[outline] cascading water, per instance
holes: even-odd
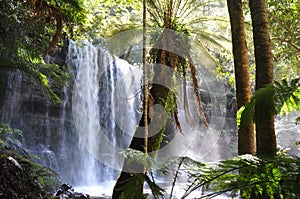
[[[85,151],[85,144],[89,144],[88,149],[92,149],[89,153],[95,154],[98,149],[98,135],[100,128],[98,98],[99,86],[97,76],[98,72],[97,57],[97,49],[92,46],[87,44],[82,48],[76,48],[77,52],[76,53],[79,59],[75,60],[77,67],[77,77],[76,77],[73,89],[75,91],[73,94],[73,104],[72,108],[75,118],[76,129],[79,136],[80,137],[79,144],[81,147],[81,151]],[[81,167],[79,171],[78,170],[80,177],[77,181],[87,185],[93,185],[98,184],[97,178],[99,177],[96,167],[96,163],[94,159],[88,152],[85,152],[81,154],[80,153],[78,158],[80,159]],[[72,44],[69,46],[72,47]]]
[[[73,71],[75,78],[72,93],[72,112],[77,134],[79,141],[79,152],[76,157],[80,165],[74,173],[74,185],[91,187],[107,181],[115,179],[118,172],[122,165],[122,159],[119,153],[121,150],[128,146],[130,139],[138,120],[139,115],[137,111],[139,107],[138,100],[133,97],[138,88],[139,90],[140,76],[136,74],[135,75],[128,73],[131,69],[129,64],[124,61],[116,60],[102,49],[94,46],[91,43],[85,42],[82,47],[78,47],[73,41],[70,41],[67,62],[71,71]],[[123,89],[126,84],[125,78],[132,87],[131,89]],[[123,93],[121,98],[119,91]]]
[[[20,109],[20,105],[18,102],[20,99],[21,87],[23,76],[22,78],[22,73],[18,72],[8,72],[7,86],[6,90],[10,90],[11,92],[5,96],[4,104],[2,105],[2,109],[6,108],[5,109],[5,111],[0,111],[2,112],[1,116],[1,120],[2,122],[6,122],[9,124],[11,124],[14,117],[14,113],[19,111]]]

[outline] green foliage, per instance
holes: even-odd
[[[274,99],[273,101],[274,93],[274,89],[272,86],[268,86],[263,88],[257,90],[252,97],[250,102],[244,106],[240,108],[240,109],[237,114],[237,122],[238,126],[242,125],[241,126],[250,124],[251,122],[255,122],[255,107],[256,103],[266,105],[266,107],[270,107],[265,109],[271,112],[268,114],[274,114],[275,109],[274,104]]]
[[[127,182],[124,187],[122,187],[123,192],[122,193],[120,199],[125,199],[129,198],[136,199],[134,198],[140,199],[140,197],[137,197],[136,193],[137,193],[140,191],[138,187],[135,185],[140,184],[146,182],[147,184],[150,188],[152,192],[154,198],[157,199],[161,198],[164,194],[164,190],[158,186],[155,182],[152,177],[149,177],[149,174],[132,174],[131,178],[128,179]],[[144,196],[145,198],[147,197],[145,196]]]
[[[260,198],[267,195],[271,198],[297,198],[300,196],[298,191],[300,187],[299,183],[300,169],[300,158],[292,157],[282,154],[273,159],[261,159],[257,157],[249,155],[244,155],[240,156],[214,164],[206,165],[201,164],[195,165],[188,171],[190,184],[189,182],[186,192],[182,198],[184,198],[197,189],[202,188],[211,192],[199,198],[212,198],[221,194],[229,192],[232,197],[237,197],[240,193],[242,197],[248,199],[252,196]]]
[[[256,91],[251,99],[250,103],[249,103],[239,109],[237,116],[238,125],[246,125],[260,118],[255,118],[255,113],[254,108],[257,103],[263,104],[263,107],[266,107],[266,110],[270,110],[270,114],[287,114],[291,112],[300,110],[300,78],[295,78],[297,79],[293,79],[289,82],[286,80],[282,80],[282,82],[275,81],[273,85],[269,85]]]
[[[59,28],[57,26],[60,21],[71,29],[77,25],[82,24],[85,19],[85,12],[83,9],[81,0],[55,1],[48,0],[36,1],[17,1],[9,0],[0,2],[1,14],[0,25],[1,29],[0,32],[2,36],[0,42],[0,56],[7,55],[8,57],[11,55],[18,55],[19,50],[25,50],[36,55],[42,55],[47,47],[49,46],[51,40],[53,41],[55,34],[58,34]],[[69,33],[65,30],[61,30],[67,34]],[[53,43],[57,44],[57,41]]]
[[[297,79],[293,79],[289,82],[288,83],[285,79],[280,83],[276,81],[275,80],[276,97],[276,102],[277,106],[276,113],[280,113],[281,115],[285,113],[288,113],[295,110],[300,110],[300,78],[295,78]]]
[[[139,186],[136,185],[141,184],[144,182],[144,175],[142,174],[132,174],[130,178],[125,180],[126,184],[119,190],[117,191],[122,191],[122,193],[120,197],[118,198],[123,199],[131,198],[133,199],[144,198],[141,196],[136,195],[141,192]]]
[[[20,149],[22,145],[20,141],[19,142],[19,137],[22,137],[22,133],[21,131],[17,129],[13,129],[11,128],[6,124],[4,124],[0,123],[0,149],[6,148],[10,148],[16,151]]]
[[[275,64],[276,78],[279,79],[286,78],[290,79],[295,78],[299,73],[300,38],[299,26],[300,10],[300,4],[299,0],[283,0],[279,2],[275,0],[268,0],[267,3],[268,8],[270,32],[272,44],[273,53],[275,58]]]
[[[139,27],[141,27],[142,21],[141,17],[141,12],[142,2],[137,0],[114,1],[110,0],[104,1],[94,1],[90,0],[85,3],[86,10],[89,10],[88,15],[89,23],[85,29],[87,36],[92,38],[96,38],[100,36],[106,38],[127,30]]]
[[[60,42],[64,32],[67,35],[71,35],[72,31],[67,31],[76,27],[85,21],[85,12],[82,6],[82,0],[54,1],[50,0],[34,1],[17,1],[9,0],[0,2],[0,32],[1,36],[0,41],[0,70],[19,70],[27,73],[42,90],[49,97],[55,102],[60,102],[58,95],[53,92],[53,87],[61,87],[67,80],[68,75],[65,69],[54,64],[45,64],[43,56],[48,53],[52,53]]]
[[[221,3],[217,1],[212,1],[208,0],[200,1],[189,0],[185,1],[181,0],[173,1],[171,21],[171,26],[169,28],[181,34],[183,33],[191,39],[194,45],[189,49],[193,59],[196,58],[201,61],[201,65],[210,70],[215,69],[218,64],[217,60],[215,58],[216,54],[224,52],[228,53],[231,47],[229,37],[229,31],[228,26],[229,22],[227,14],[226,16],[226,7]],[[149,17],[150,19],[149,26],[162,28],[165,26],[166,14],[170,0],[166,2],[158,0],[150,0],[148,6]],[[222,32],[222,34],[218,33]]]
[[[300,124],[300,117],[299,117],[297,118],[296,119],[296,125]]]
[[[68,73],[66,68],[62,66],[58,66],[57,64],[47,64],[43,61],[38,63],[33,63],[31,61],[35,62],[37,62],[38,58],[30,57],[24,58],[22,61],[17,58],[10,57],[12,58],[2,58],[0,64],[0,69],[19,70],[27,74],[31,78],[32,82],[38,86],[43,92],[47,96],[55,103],[60,103],[61,101],[59,97],[53,90],[54,87],[60,89],[65,86],[67,82],[70,78],[70,74]],[[26,59],[31,60],[26,62]],[[51,78],[51,82],[49,81]]]
[[[148,154],[141,152],[141,151],[129,148],[128,148],[120,153],[120,155],[126,159],[127,163],[135,162],[139,164],[141,164],[145,166],[146,170],[150,172],[153,169],[158,169],[161,171],[159,172],[165,173],[167,172],[164,168],[168,167],[170,164],[177,160],[177,157],[170,157],[165,160],[166,161],[161,162],[157,162],[154,157],[152,157]]]
[[[57,187],[59,182],[57,176],[56,172],[50,169],[35,163],[34,160],[37,157],[27,153],[25,148],[21,144],[20,140],[22,137],[22,133],[20,130],[11,128],[6,124],[0,124],[0,166],[1,172],[0,176],[1,182],[7,182],[2,186],[0,186],[1,197],[12,198],[18,198],[23,197],[26,195],[32,195],[31,198],[35,198],[43,195],[47,195],[46,191],[54,191]]]
[[[227,81],[232,88],[233,86],[234,88],[235,84],[234,67],[231,61],[233,59],[232,55],[225,52],[226,53],[222,53],[216,54],[216,58],[220,64],[212,71],[212,74],[218,78],[224,80],[226,83]]]
[[[152,172],[151,171],[145,174],[147,175],[143,176],[145,177],[145,181],[148,185],[150,188],[155,199],[159,199],[164,196],[165,190],[160,187],[156,184],[154,177]],[[149,177],[150,176],[152,177]]]
[[[128,148],[121,153],[121,155],[125,157],[128,165],[132,162],[143,165],[146,169],[146,173],[145,174],[139,173],[130,173],[131,177],[127,179],[125,185],[119,189],[123,192],[122,193],[121,198],[137,198],[137,194],[141,191],[139,187],[136,186],[139,185],[145,182],[148,185],[152,192],[154,199],[158,199],[164,195],[164,190],[157,185],[155,181],[155,179],[152,172],[152,168],[162,168],[166,168],[165,167],[167,163],[166,162],[159,164],[152,157],[147,154],[140,151]],[[160,171],[164,173],[164,169]]]
[[[169,91],[168,95],[166,100],[161,99],[165,105],[165,109],[167,113],[173,113],[177,111],[177,102],[176,95],[174,93],[176,92],[176,88],[173,88],[173,89]]]
[[[132,162],[136,162],[136,163],[144,165],[147,170],[150,170],[153,165],[155,165],[155,160],[150,157],[149,155],[138,150],[134,150],[134,149],[129,148],[121,152],[121,155],[125,158],[126,158],[127,163],[130,164]]]
[[[207,164],[195,161],[187,157],[183,157],[175,159],[174,158],[159,165],[161,169],[155,172],[161,172],[166,175],[170,175],[170,171],[174,169],[173,174],[173,181],[170,196],[172,199],[172,192],[180,176],[185,175],[189,176],[186,185],[185,192],[181,197],[182,199],[187,197],[193,192],[200,189],[204,191],[202,196],[197,196],[200,198],[213,198],[219,195],[227,193],[232,197],[243,196],[243,198],[248,199],[255,197],[258,198],[263,198],[268,195],[270,199],[287,199],[285,198],[296,199],[300,197],[299,191],[300,187],[299,181],[300,179],[300,158],[287,155],[283,152],[274,158],[261,158],[250,155],[241,155],[228,160]],[[150,169],[146,175],[133,175],[132,181],[126,185],[126,194],[131,194],[133,192],[136,180],[141,180],[148,183],[153,192],[154,198],[158,198],[166,193],[157,185]],[[123,195],[126,199],[128,195]],[[174,165],[178,165],[175,169]]]

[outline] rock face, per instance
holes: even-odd
[[[72,134],[74,128],[72,122],[70,114],[70,106],[66,101],[66,100],[70,94],[65,90],[57,91],[62,99],[63,103],[59,104],[53,104],[50,99],[45,96],[42,92],[27,75],[19,71],[0,71],[0,123],[7,123],[13,128],[17,128],[23,131],[23,143],[30,152],[43,156],[45,158],[37,160],[44,165],[46,165],[59,172],[66,172],[67,175],[69,170],[65,168],[67,164],[68,159],[73,157],[74,153],[65,149],[63,140],[68,139],[68,144],[74,144],[75,147],[76,138]],[[67,48],[63,48],[60,52],[58,52],[52,57],[47,59],[51,63],[65,64],[67,52]],[[66,138],[62,131],[68,131],[69,133],[68,137]]]

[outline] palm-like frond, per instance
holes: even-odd
[[[201,105],[201,101],[199,92],[198,83],[196,76],[196,70],[197,64],[210,70],[216,69],[217,64],[217,60],[213,57],[212,53],[223,51],[229,51],[230,41],[225,36],[219,35],[207,29],[204,23],[210,21],[229,22],[220,18],[207,16],[196,11],[202,11],[201,8],[206,5],[215,1],[208,0],[206,1],[186,0],[148,0],[148,11],[152,20],[149,26],[156,27],[170,28],[175,31],[188,33],[192,35],[187,40],[182,38],[179,45],[174,45],[175,39],[172,34],[171,39],[169,34],[168,39],[158,36],[154,42],[149,44],[148,47],[152,45],[154,49],[166,49],[169,51],[173,51],[175,53],[168,53],[164,50],[160,51],[161,55],[156,55],[161,58],[168,56],[173,56],[173,58],[170,57],[172,68],[181,68],[185,81],[185,68],[180,67],[177,56],[182,56],[188,63],[194,85],[194,92],[199,113],[206,126],[208,126],[205,118],[203,109]],[[142,30],[133,31],[123,31],[107,40],[107,47],[109,51],[116,55],[120,55],[129,47],[127,46],[139,45],[142,38]],[[185,101],[186,120],[192,121],[188,108],[187,100],[183,100]],[[176,123],[180,128],[180,123],[176,119],[176,110],[174,110]],[[155,30],[149,30],[164,36],[163,30],[160,34]],[[176,50],[180,45],[185,50]],[[160,64],[166,64],[164,60],[159,60]],[[198,61],[201,63],[194,62],[194,57]]]
[[[105,46],[108,51],[114,55],[119,56],[121,56],[126,51],[127,51],[130,46],[134,46],[139,45],[141,46],[141,43],[143,39],[143,29],[140,27],[136,27],[138,28],[126,30],[128,29],[126,29],[111,37],[105,39]]]
[[[209,29],[208,26],[215,25],[218,23],[230,23],[225,17],[218,17],[206,15],[202,13],[203,7],[215,2],[215,0],[206,0],[202,1],[190,0],[148,0],[148,6],[147,10],[149,14],[149,19],[152,23],[148,23],[148,29],[151,29],[155,31],[156,27],[164,28],[165,19],[167,10],[171,7],[172,11],[170,12],[173,16],[170,16],[171,24],[169,28],[175,31],[181,32],[183,31],[188,34],[191,34],[191,38],[196,39],[198,44],[207,50],[202,50],[197,54],[203,53],[205,57],[205,60],[211,59],[211,61],[205,61],[210,64],[210,69],[212,64],[212,63],[217,61],[213,59],[213,55],[210,55],[212,50],[214,52],[228,51],[228,53],[231,49],[231,41],[223,35],[219,35],[214,31]],[[112,44],[114,43],[115,35],[122,34],[120,35],[124,36],[123,32],[131,29],[135,29],[141,27],[141,24],[122,24],[114,23],[113,27],[110,31],[111,38],[107,40]],[[129,46],[131,41],[136,45],[137,34],[140,34],[139,30],[138,32],[131,35],[131,33],[125,36],[127,41],[126,42]],[[147,45],[149,46],[153,45],[153,43]],[[135,22],[140,23],[140,20]],[[121,43],[124,44],[125,40]],[[139,35],[138,37],[142,39]],[[115,44],[114,48],[117,46]]]

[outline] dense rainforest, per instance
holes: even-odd
[[[99,184],[101,176],[107,176],[114,181],[110,188],[111,193],[101,197],[117,199],[166,198],[206,198],[287,199],[300,198],[300,155],[299,151],[300,95],[300,2],[296,0],[284,0],[279,2],[274,0],[119,0],[94,1],[70,0],[1,0],[0,5],[0,95],[0,198],[101,198],[83,193],[77,193],[64,181],[79,181]],[[198,159],[187,151],[198,155],[207,147],[208,156],[213,156],[214,142],[225,155],[219,159]],[[115,153],[105,147],[105,138],[113,139],[120,136],[109,148],[122,148]],[[287,137],[292,142],[291,146],[281,147]],[[226,142],[226,138],[230,138],[230,146],[222,148],[221,143]],[[289,128],[294,130],[281,137],[281,131]],[[46,119],[28,116],[29,114],[44,115]],[[103,125],[106,129],[105,137],[99,134]],[[68,147],[78,142],[82,149]],[[94,171],[107,166],[114,170]],[[46,150],[41,145],[51,139]],[[278,123],[284,120],[289,120],[279,128]],[[125,71],[131,71],[131,76],[125,76]],[[51,154],[52,161],[44,164]],[[93,157],[91,162],[87,161],[86,156]],[[171,182],[169,187],[165,186],[167,179]],[[53,166],[53,160],[62,160]],[[234,121],[228,122],[229,113]],[[183,192],[175,191],[178,185]],[[123,97],[129,92],[135,95]],[[84,155],[79,155],[81,149],[85,151]],[[206,136],[211,136],[211,141],[206,140]],[[80,178],[73,177],[80,173]],[[32,136],[35,141],[30,144]],[[230,154],[223,151],[232,150]],[[24,104],[20,98],[26,99]],[[201,145],[196,144],[200,139]]]

